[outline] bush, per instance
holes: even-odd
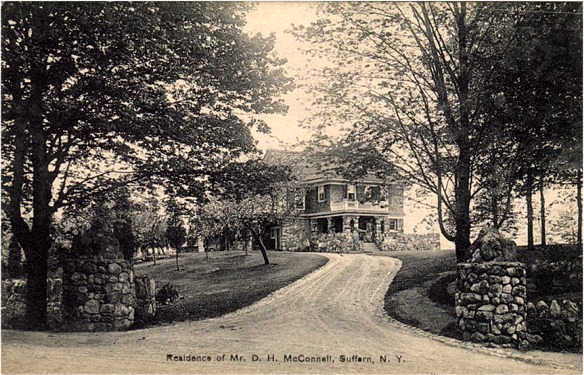
[[[546,294],[551,293],[556,288],[561,292],[574,289],[582,285],[582,273],[583,271],[581,259],[569,259],[557,261],[537,261],[529,268],[529,273],[534,280],[537,287],[540,292]]]
[[[164,305],[170,304],[179,298],[179,292],[175,289],[174,285],[166,283],[158,291],[155,298],[157,303]]]
[[[347,233],[338,233],[330,232],[332,233],[321,234],[314,236],[311,241],[311,247],[312,251],[323,252],[332,252],[341,253],[358,252],[363,250],[363,244],[357,237]]]

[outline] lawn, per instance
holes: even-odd
[[[402,260],[402,266],[390,285],[385,297],[385,309],[390,316],[400,321],[433,333],[454,337],[459,337],[455,324],[454,301],[454,292],[452,283],[456,278],[456,262],[455,251],[418,252],[392,252],[386,254]],[[534,251],[529,251],[523,247],[518,248],[517,256],[518,260],[526,264],[529,271],[529,266],[535,262],[544,260],[551,261],[559,261],[577,258],[580,253],[578,248],[563,246],[550,246],[544,249],[539,248]],[[560,300],[564,298],[568,298],[576,302],[582,301],[582,286],[580,282],[570,286],[568,290],[555,287],[546,291],[538,290],[528,270],[527,283],[527,293],[529,300],[545,300],[549,302],[553,299]]]
[[[190,320],[197,320],[219,316],[247,306],[265,297],[271,293],[299,279],[327,263],[327,258],[314,254],[272,251],[268,253],[271,264],[266,266],[259,252],[250,252],[247,256],[242,251],[211,252],[207,261],[205,254],[197,253],[180,254],[180,271],[176,270],[175,258],[160,259],[155,267],[150,261],[135,266],[136,275],[147,275],[155,278],[157,290],[167,283],[173,285],[180,295],[180,299],[169,305],[159,305],[156,316],[148,325]]]
[[[455,251],[415,251],[393,252],[386,254],[402,260],[402,266],[390,285],[385,297],[385,309],[390,316],[400,321],[436,334],[441,334],[449,336],[455,336],[454,298],[449,295],[446,290],[447,284],[441,281],[448,280],[454,277],[456,269],[456,260]]]

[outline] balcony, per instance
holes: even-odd
[[[344,199],[343,201],[337,202],[331,202],[330,205],[331,212],[341,211],[346,212],[356,212],[377,213],[381,213],[386,214],[395,211],[397,207],[391,210],[388,202],[383,201],[375,204],[370,202],[361,203],[355,200],[350,200]]]

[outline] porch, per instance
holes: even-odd
[[[356,238],[365,243],[373,243],[383,241],[384,237],[390,233],[403,231],[403,220],[396,218],[390,218],[386,216],[379,216],[362,214],[358,215],[348,215],[343,215],[323,217],[310,219],[311,231],[312,235],[331,233],[341,233],[348,234]]]

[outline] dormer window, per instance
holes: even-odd
[[[347,186],[347,199],[350,200],[355,200],[356,198],[356,189],[355,185],[349,184]]]
[[[326,199],[325,193],[325,189],[324,185],[321,185],[317,187],[317,192],[318,202],[324,202]]]

